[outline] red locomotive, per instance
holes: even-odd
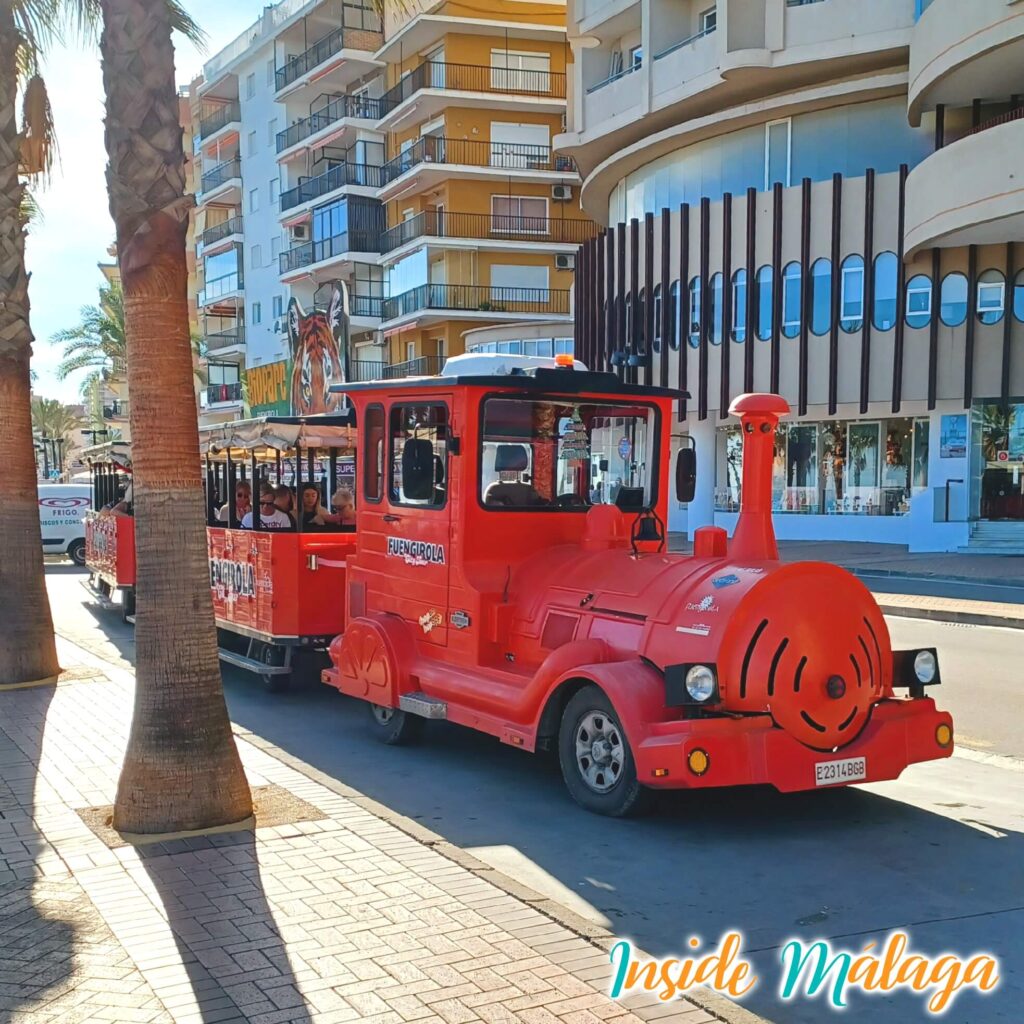
[[[714,526],[696,531],[692,556],[666,552],[664,526],[670,487],[669,425],[678,391],[624,384],[612,373],[542,368],[513,374],[421,378],[340,386],[354,402],[361,442],[358,470],[358,528],[345,586],[345,632],[332,643],[324,681],[370,704],[375,728],[386,743],[409,740],[426,718],[446,718],[530,751],[557,744],[564,779],[575,800],[592,811],[620,816],[638,808],[649,790],[767,783],[786,791],[896,778],[909,764],[951,755],[952,719],[924,695],[924,686],[940,682],[935,650],[893,652],[884,618],[868,590],[853,576],[827,563],[780,563],[771,523],[771,466],[775,427],[789,406],[775,395],[745,395],[732,404],[744,436],[742,511],[733,539]],[[693,452],[683,449],[674,470],[680,500],[693,495]]]

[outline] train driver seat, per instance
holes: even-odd
[[[543,500],[531,484],[520,480],[519,475],[529,467],[529,458],[527,450],[522,444],[502,444],[497,447],[495,455],[495,470],[499,475],[499,479],[488,486],[484,495],[484,504],[491,506],[502,506],[525,507],[543,504]]]

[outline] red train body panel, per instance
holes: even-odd
[[[135,587],[136,573],[134,522],[133,516],[116,512],[92,512],[86,516],[86,564],[92,574],[112,589]]]

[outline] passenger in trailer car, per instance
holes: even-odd
[[[319,489],[314,483],[306,483],[302,489],[302,523],[304,527],[313,526],[324,526],[328,520],[326,519],[327,513],[320,503],[321,494]]]
[[[259,508],[260,518],[260,527],[264,529],[290,529],[295,526],[290,517],[284,512],[275,507],[275,490],[267,485],[265,488],[261,488]],[[254,529],[254,513],[251,509],[241,520],[241,529]]]
[[[235,495],[235,521],[233,525],[237,525],[246,514],[252,512],[251,487],[247,481],[241,481],[236,484]],[[219,523],[228,523],[230,514],[229,504],[225,503],[217,512],[216,518]]]

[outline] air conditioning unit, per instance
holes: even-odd
[[[557,184],[552,186],[552,198],[556,201],[568,201],[572,199],[572,187],[568,185]]]
[[[308,234],[309,230],[308,225],[300,224],[301,225],[296,225],[291,228],[291,236],[293,241],[306,241],[308,238]]]
[[[555,268],[559,270],[575,270],[575,254],[555,254]]]

